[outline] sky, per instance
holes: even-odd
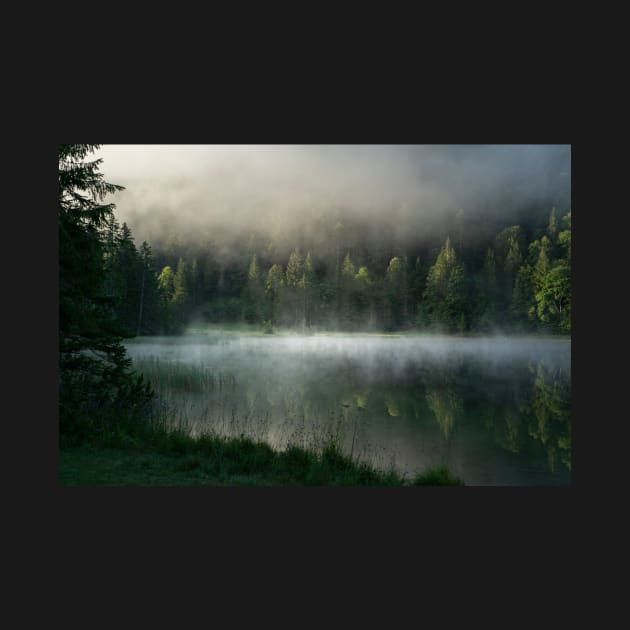
[[[103,145],[95,155],[104,159],[101,168],[107,181],[127,187],[112,198],[117,218],[128,223],[138,240],[158,241],[174,230],[192,241],[201,234],[214,233],[229,238],[247,232],[272,233],[281,224],[286,235],[310,217],[332,212],[377,226],[384,221],[396,221],[402,231],[439,230],[444,217],[461,208],[471,224],[504,217],[508,221],[530,208],[558,205],[563,213],[570,209],[570,145]]]

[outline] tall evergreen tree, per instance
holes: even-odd
[[[264,291],[262,279],[262,275],[256,254],[254,252],[248,268],[248,274],[246,303],[246,319],[251,323],[261,323],[264,315],[263,308],[263,299]]]
[[[341,326],[346,329],[350,329],[354,323],[353,310],[354,288],[356,269],[353,263],[349,251],[344,258],[341,270],[341,276],[339,288],[340,293],[339,306],[339,311],[338,315]]]
[[[278,315],[279,305],[282,295],[282,290],[284,286],[284,281],[282,267],[277,264],[273,264],[267,274],[265,286],[265,291],[267,299],[267,313],[268,319],[272,324],[276,323]]]
[[[65,144],[58,147],[59,274],[60,319],[59,326],[60,375],[60,418],[62,434],[78,429],[89,419],[93,422],[117,417],[112,415],[113,410],[124,408],[126,415],[144,407],[151,398],[151,389],[131,372],[131,363],[121,343],[120,327],[107,292],[104,256],[108,225],[112,223],[114,204],[103,202],[106,196],[123,188],[107,182],[99,169],[102,160],[86,161],[86,157],[100,145],[73,145]]]
[[[481,323],[483,327],[489,327],[495,325],[498,319],[497,307],[499,300],[499,287],[497,273],[495,253],[493,248],[488,248],[485,256],[482,274],[481,299],[482,305]]]
[[[296,247],[291,253],[288,260],[286,271],[286,286],[288,291],[289,307],[291,309],[293,316],[291,319],[294,326],[298,326],[300,308],[301,304],[300,296],[298,295],[299,287],[303,274],[303,262],[299,251]]]
[[[160,315],[162,333],[169,334],[176,331],[176,315],[173,297],[175,293],[174,280],[175,275],[171,267],[168,265],[163,268],[158,277],[158,284],[160,299]]]
[[[397,256],[390,259],[386,272],[384,294],[385,307],[384,312],[386,320],[385,326],[389,329],[402,327],[405,314],[404,312],[406,287],[406,277],[405,260]]]
[[[435,263],[428,272],[426,287],[423,297],[424,303],[424,314],[429,324],[443,326],[451,330],[463,329],[467,325],[465,312],[466,300],[465,279],[463,266],[458,260],[449,237],[440,251]]]
[[[373,281],[370,276],[368,268],[362,265],[359,269],[354,278],[355,288],[355,306],[358,316],[363,319],[367,318],[367,324],[372,327],[375,322],[375,318],[373,292]]]
[[[140,277],[140,297],[138,307],[138,318],[136,332],[137,335],[144,334],[154,334],[158,332],[159,328],[159,289],[153,261],[152,250],[149,244],[144,240],[139,251],[139,257],[142,270]]]
[[[307,251],[307,255],[303,267],[302,277],[300,281],[299,287],[302,293],[302,302],[303,306],[302,313],[302,324],[303,328],[311,325],[310,316],[311,312],[310,310],[312,299],[315,280],[315,274],[312,260],[311,253]]]
[[[520,327],[532,328],[535,323],[535,313],[534,284],[533,279],[534,275],[532,267],[528,264],[523,264],[517,273],[510,310],[512,321]]]

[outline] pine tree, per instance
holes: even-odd
[[[278,307],[281,297],[281,293],[284,286],[283,270],[281,266],[277,264],[273,264],[267,274],[265,286],[265,291],[267,299],[267,311],[268,321],[274,324],[276,323],[278,314]]]
[[[250,262],[248,269],[247,291],[246,298],[246,319],[252,323],[261,323],[263,318],[263,306],[262,302],[263,294],[262,280],[260,267],[258,263],[256,254],[254,253]]]
[[[175,292],[174,283],[174,273],[171,267],[167,265],[162,270],[158,277],[158,285],[160,300],[160,320],[163,333],[169,334],[175,331],[175,312],[173,298]]]
[[[425,286],[426,273],[419,256],[416,256],[413,268],[410,274],[409,282],[410,296],[410,300],[414,311],[416,310],[422,297]]]
[[[139,251],[139,257],[142,270],[140,277],[140,296],[138,308],[138,319],[136,331],[136,335],[145,334],[155,334],[159,329],[159,292],[157,278],[154,267],[151,246],[144,240]]]
[[[496,264],[495,254],[493,248],[488,248],[487,250],[482,273],[483,279],[482,287],[483,303],[483,311],[482,320],[485,326],[493,325],[496,321],[497,317],[497,313],[496,309],[498,297],[498,286]]]
[[[397,255],[390,260],[386,271],[384,296],[385,304],[385,324],[387,329],[400,328],[403,322],[404,317],[405,295],[406,290],[405,265],[405,260]]]
[[[134,242],[134,238],[127,224],[123,223],[118,236],[118,249],[116,259],[116,312],[126,335],[130,336],[135,333],[137,326],[137,318],[142,269],[139,257]]]
[[[564,229],[558,233],[558,240],[559,248],[563,256],[570,266],[571,260],[571,212],[568,212],[562,219]]]
[[[522,263],[522,255],[518,239],[513,236],[509,238],[507,254],[505,260],[504,269],[511,277],[515,277],[517,271]]]
[[[302,276],[302,258],[298,249],[294,249],[291,253],[288,260],[286,271],[286,286],[292,288],[292,289],[298,286]]]
[[[121,343],[120,329],[107,294],[107,278],[104,254],[107,250],[107,227],[113,223],[114,203],[103,204],[106,195],[122,190],[121,186],[108,183],[99,171],[100,159],[89,162],[84,159],[100,145],[65,145],[58,147],[59,274],[60,421],[62,433],[82,431],[88,418],[93,423],[109,421],[120,416],[113,413],[115,409],[124,409],[127,415],[137,413],[152,397],[151,389],[131,373],[131,363]]]
[[[542,237],[538,258],[533,272],[534,288],[535,292],[540,291],[545,280],[545,278],[550,269],[551,265],[547,252],[549,248],[548,244],[549,244],[547,237]]]
[[[424,303],[423,313],[430,324],[447,327],[452,330],[466,328],[468,324],[465,312],[466,308],[466,285],[464,269],[462,264],[458,262],[456,254],[451,244],[449,237],[440,251],[435,263],[428,272],[426,287],[423,296]]]
[[[374,311],[373,292],[373,282],[370,276],[368,268],[362,265],[359,269],[354,278],[354,284],[355,288],[354,297],[354,303],[357,313],[361,317],[367,317],[369,326],[374,324],[375,315]]]
[[[303,273],[303,265],[302,258],[297,248],[291,252],[288,261],[286,271],[286,286],[288,290],[288,296],[290,304],[290,308],[293,314],[293,325],[298,326],[300,302],[298,294],[298,289]]]
[[[173,294],[172,299],[175,309],[175,315],[178,327],[181,330],[185,325],[190,308],[190,302],[188,278],[188,267],[184,260],[180,257],[178,261],[177,269],[173,278]]]
[[[533,268],[528,264],[523,264],[517,273],[510,309],[512,319],[516,324],[530,328],[534,325],[536,312],[535,307],[533,273]]]
[[[495,239],[495,250],[497,269],[498,291],[496,309],[496,318],[502,321],[507,320],[517,273],[523,261],[523,254],[525,246],[525,240],[522,226],[514,225],[502,230]]]
[[[356,273],[356,269],[353,263],[349,251],[344,258],[341,269],[341,276],[339,288],[340,293],[339,298],[339,315],[340,323],[345,329],[350,329],[354,323],[353,311],[354,289],[354,282]]]
[[[199,305],[200,301],[200,269],[198,263],[196,256],[189,267],[187,283],[189,288],[189,298],[191,307],[195,307]]]
[[[307,251],[307,255],[304,263],[302,277],[299,286],[302,293],[303,305],[303,309],[302,324],[303,328],[310,325],[310,309],[315,279],[315,275],[312,260],[311,253]]]

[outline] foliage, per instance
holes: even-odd
[[[120,410],[134,417],[142,413],[152,396],[151,388],[129,370],[131,363],[120,341],[126,330],[116,314],[117,303],[111,276],[116,268],[113,262],[115,256],[123,260],[131,252],[129,232],[125,229],[118,235],[113,216],[114,204],[103,204],[104,196],[122,188],[108,183],[98,171],[100,160],[86,162],[85,158],[98,145],[59,145],[59,214],[60,314],[59,336],[60,368],[60,429],[63,434],[79,436],[85,429],[86,423],[96,424],[100,429]],[[112,234],[116,239],[118,250],[114,250]],[[110,263],[106,265],[106,253],[110,254]]]
[[[264,320],[274,326],[304,331],[308,329],[379,330],[433,329],[462,333],[487,330],[519,330],[570,333],[571,211],[560,217],[555,208],[544,224],[511,225],[498,230],[496,235],[478,243],[466,242],[466,233],[460,224],[457,250],[448,236],[439,247],[411,253],[393,251],[386,243],[388,233],[371,245],[362,243],[357,227],[336,222],[320,228],[329,241],[318,241],[319,249],[310,249],[304,258],[299,247],[293,247],[282,256],[278,244],[249,235],[242,245],[235,245],[228,263],[219,263],[219,247],[211,241],[201,249],[186,245],[174,236],[154,257],[160,270],[171,267],[173,278],[158,276],[158,302],[162,305],[158,328],[165,333],[179,333],[194,316],[209,322],[244,322],[262,327]],[[138,289],[132,289],[123,301],[135,301]],[[182,280],[175,297],[175,276]]]
[[[435,263],[428,272],[426,286],[423,296],[424,302],[423,306],[428,322],[435,326],[443,326],[450,330],[461,328],[462,315],[465,319],[466,293],[466,285],[463,265],[459,261],[448,237],[440,252]]]

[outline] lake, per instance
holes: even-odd
[[[225,435],[248,435],[283,450],[289,443],[314,448],[329,436],[337,436],[347,453],[385,469],[392,467],[410,476],[430,466],[445,464],[468,485],[559,485],[571,483],[571,343],[569,339],[530,337],[461,337],[430,335],[371,335],[367,334],[293,335],[270,335],[209,331],[177,337],[139,337],[125,342],[136,368],[150,379],[159,396],[159,402],[174,423],[185,422],[196,432],[209,428]]]

